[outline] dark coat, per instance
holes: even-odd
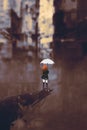
[[[48,76],[49,72],[50,71],[46,70],[44,71],[43,72],[43,73],[41,77],[43,79],[48,79]]]

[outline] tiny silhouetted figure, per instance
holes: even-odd
[[[43,89],[46,87],[48,90],[48,77],[49,71],[48,70],[48,66],[44,64],[42,68],[42,76],[41,76],[43,83]]]

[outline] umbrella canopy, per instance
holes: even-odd
[[[54,61],[50,59],[45,59],[41,61],[40,64],[54,64]]]

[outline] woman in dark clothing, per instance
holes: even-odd
[[[45,84],[47,89],[48,89],[48,79],[49,79],[48,75],[49,73],[47,65],[43,65],[42,70],[43,72],[41,77],[43,82],[43,90],[45,88]]]

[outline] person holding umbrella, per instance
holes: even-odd
[[[43,90],[45,87],[45,85],[48,91],[48,81],[49,77],[48,76],[49,72],[48,68],[48,64],[52,64],[50,65],[55,64],[53,63],[55,62],[50,59],[45,59],[41,61],[40,64],[43,64],[42,69],[42,76],[41,76],[43,83]]]
[[[48,91],[48,76],[49,72],[48,67],[45,63],[42,67],[42,76],[41,76],[43,83],[43,90],[45,87],[45,85]]]

